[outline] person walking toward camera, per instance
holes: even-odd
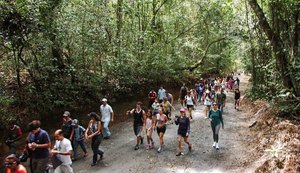
[[[20,145],[20,140],[22,136],[22,131],[20,127],[13,122],[15,121],[11,121],[8,123],[9,127],[9,128],[7,132],[7,140],[5,142],[6,144],[9,148],[9,154],[16,154],[17,149]]]
[[[5,158],[5,162],[4,164],[6,168],[6,173],[27,173],[27,171],[25,167],[21,164],[20,165],[20,161],[15,154],[11,154]]]
[[[214,142],[212,147],[217,148],[215,149],[219,150],[219,144],[218,146],[219,136],[219,131],[222,124],[222,128],[224,129],[224,125],[222,116],[222,112],[218,109],[218,105],[215,101],[213,104],[213,108],[209,111],[209,116],[208,114],[209,119],[211,122],[211,126],[213,134],[213,138]]]
[[[108,126],[109,126],[109,123],[114,121],[114,113],[111,106],[107,104],[107,100],[108,99],[104,98],[102,100],[102,105],[100,106],[101,120],[103,128],[103,135],[104,139],[109,139],[111,135],[111,133]]]
[[[46,131],[40,128],[41,124],[42,123],[38,120],[34,120],[28,124],[29,132],[29,134],[27,140],[26,150],[30,153],[31,165],[31,172],[34,173],[42,173],[46,170],[48,162],[49,152],[49,148],[51,147],[51,143],[49,135]]]
[[[78,157],[77,153],[77,149],[79,145],[80,146],[84,153],[84,157],[88,156],[88,153],[85,146],[84,141],[84,133],[86,129],[80,125],[79,126],[78,121],[79,120],[76,119],[72,120],[72,124],[74,131],[74,138],[73,143],[74,147],[73,150],[74,156],[73,161],[76,161]]]
[[[175,117],[175,124],[178,125],[179,125],[177,133],[178,137],[178,153],[176,153],[176,157],[177,156],[183,155],[182,150],[182,139],[183,137],[184,141],[188,146],[189,151],[191,151],[192,148],[190,142],[188,141],[188,137],[190,133],[190,120],[185,114],[185,110],[186,109],[182,108],[180,110],[180,116]]]
[[[50,151],[54,156],[55,157],[62,162],[59,166],[55,168],[54,173],[73,173],[72,162],[71,158],[72,150],[73,150],[72,147],[71,142],[69,139],[65,138],[62,130],[60,129],[59,129],[55,131],[54,136],[56,140],[53,149]]]
[[[99,116],[94,112],[91,112],[91,113],[87,115],[91,118],[86,131],[85,132],[85,137],[87,140],[91,140],[91,146],[93,153],[93,160],[91,166],[95,166],[97,164],[98,156],[99,154],[101,160],[103,157],[104,152],[101,150],[99,150],[99,147],[101,143],[103,137],[101,131],[102,128]]]

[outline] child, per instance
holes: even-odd
[[[79,144],[82,149],[84,153],[84,157],[88,156],[88,153],[85,147],[84,142],[84,133],[86,129],[83,127],[79,125],[78,126],[78,121],[79,120],[76,119],[72,120],[72,125],[74,128],[74,141],[73,139],[74,148],[73,153],[74,151],[74,156],[73,161],[77,160],[77,150]]]
[[[146,114],[146,119],[144,121],[144,125],[146,129],[147,140],[148,144],[147,148],[146,148],[147,150],[155,148],[154,147],[154,142],[152,138],[152,133],[154,128],[155,122],[154,124],[154,119],[152,118],[152,114],[150,108]]]

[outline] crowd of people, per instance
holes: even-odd
[[[133,116],[133,130],[136,137],[136,142],[134,150],[139,150],[144,141],[144,135],[146,135],[147,144],[145,149],[150,150],[155,148],[155,142],[152,136],[153,132],[156,131],[159,139],[158,143],[157,152],[161,153],[165,146],[164,137],[167,125],[172,124],[178,125],[177,136],[178,145],[177,149],[176,156],[184,155],[182,151],[182,140],[186,143],[189,151],[192,151],[192,145],[189,141],[189,137],[191,130],[190,124],[193,118],[193,111],[197,105],[205,105],[205,117],[210,120],[213,136],[213,147],[219,150],[219,131],[221,127],[224,128],[224,122],[222,116],[226,102],[227,92],[233,91],[235,101],[234,108],[239,109],[240,92],[239,89],[239,78],[234,79],[229,75],[225,78],[213,78],[209,77],[205,80],[201,79],[190,90],[184,82],[179,91],[179,101],[181,105],[179,111],[179,115],[172,116],[172,111],[176,111],[174,105],[174,97],[161,86],[157,92],[152,88],[148,95],[149,102],[148,106],[144,111],[142,102],[137,102],[135,108],[127,111],[127,115]],[[73,173],[72,162],[76,161],[79,157],[77,152],[79,145],[83,152],[83,157],[87,157],[89,154],[86,148],[85,140],[90,141],[91,147],[93,154],[91,166],[95,166],[104,156],[104,151],[100,150],[99,147],[103,139],[109,140],[111,135],[109,127],[110,122],[114,122],[114,113],[112,108],[107,102],[107,98],[103,98],[99,110],[100,114],[93,112],[88,114],[90,120],[85,129],[77,119],[72,119],[70,112],[66,111],[62,114],[62,118],[63,122],[60,129],[57,129],[53,135],[55,139],[54,145],[52,147],[49,133],[41,128],[41,122],[38,120],[34,120],[28,124],[28,128],[29,132],[23,153],[19,158],[17,155],[17,149],[21,143],[22,130],[19,126],[12,122],[9,123],[9,130],[6,142],[9,148],[9,155],[5,158],[6,173],[27,173],[26,168],[20,164],[30,158],[30,173],[45,173],[49,168],[49,158],[51,158],[52,165],[55,173]]]

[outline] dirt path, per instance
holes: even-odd
[[[167,130],[165,136],[165,142],[166,146],[162,153],[157,153],[155,149],[148,151],[144,149],[145,145],[136,151],[134,150],[135,140],[131,120],[114,126],[112,130],[112,138],[108,140],[103,141],[100,147],[105,151],[104,158],[96,167],[90,167],[92,153],[90,150],[90,156],[74,162],[74,169],[76,173],[96,172],[107,173],[155,173],[159,172],[168,173],[209,173],[213,172],[217,173],[222,172],[245,172],[248,164],[248,157],[251,153],[251,149],[247,144],[250,139],[248,126],[251,121],[243,110],[238,111],[234,109],[234,105],[233,93],[229,92],[227,102],[223,115],[225,126],[225,130],[221,129],[219,142],[220,150],[218,151],[211,147],[213,142],[211,129],[209,121],[204,118],[204,106],[199,104],[194,112],[194,118],[191,124],[191,134],[189,138],[193,146],[192,152],[189,153],[186,144],[183,145],[185,156],[175,157],[177,142],[177,130],[178,126],[171,124],[167,126]],[[241,91],[243,95],[248,83],[248,76],[241,76]],[[156,131],[153,134],[154,140],[158,145],[158,137]],[[180,106],[176,102],[176,109],[175,113],[177,114]]]

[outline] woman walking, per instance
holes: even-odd
[[[187,108],[189,112],[189,116],[192,120],[193,119],[192,115],[192,111],[194,108],[195,99],[194,98],[191,93],[191,91],[188,91],[186,97],[185,95],[185,99],[184,101],[186,102]]]
[[[157,133],[159,137],[160,142],[160,146],[157,151],[158,152],[160,153],[161,152],[164,145],[164,136],[166,129],[166,122],[168,121],[168,117],[164,114],[163,115],[163,110],[161,109],[159,109],[159,113],[156,115],[156,119]]]
[[[205,109],[205,115],[207,119],[208,115],[207,114],[208,112],[211,108],[212,98],[210,90],[206,90],[205,94],[203,96],[204,104],[206,108]]]
[[[150,109],[149,109],[146,114],[146,117],[144,121],[144,125],[146,129],[147,141],[148,145],[146,149],[149,150],[149,149],[153,149],[154,147],[154,142],[152,138],[152,133],[155,125],[155,121],[152,115],[152,113]]]
[[[217,148],[215,149],[219,150],[218,139],[219,141],[219,132],[221,124],[222,124],[222,128],[224,129],[224,125],[222,116],[222,112],[218,109],[218,105],[215,101],[213,104],[213,108],[209,111],[209,115],[208,115],[211,122],[211,126],[213,133],[213,138],[214,142],[212,147]]]
[[[175,124],[178,125],[179,125],[177,135],[178,133],[178,153],[175,155],[178,156],[183,155],[182,150],[182,138],[183,138],[185,143],[188,144],[188,148],[190,152],[192,148],[191,145],[188,140],[188,137],[190,133],[190,122],[189,118],[185,115],[185,110],[186,109],[182,108],[180,110],[180,115],[179,117],[175,117]]]
[[[104,158],[103,157],[104,152],[100,150],[99,149],[103,136],[101,130],[102,129],[101,122],[99,117],[94,111],[87,115],[91,117],[90,121],[85,132],[85,138],[88,140],[92,140],[91,145],[91,146],[93,153],[93,161],[91,165],[91,166],[95,166],[97,164],[98,154],[100,155],[100,159]]]
[[[235,97],[234,95],[235,101],[235,109],[239,110],[240,102],[240,92],[238,88],[235,88],[235,93],[234,91]]]

